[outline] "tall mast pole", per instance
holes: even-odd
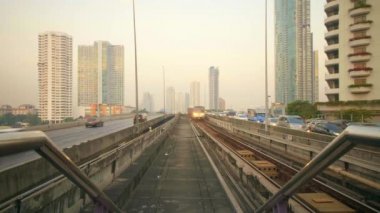
[[[267,61],[267,0],[265,2],[265,122],[265,130],[267,133],[268,129],[268,93],[268,78]]]
[[[135,93],[136,101],[136,124],[140,123],[139,122],[138,115],[139,115],[138,98],[138,80],[137,57],[137,48],[136,35],[136,31],[135,14],[135,5],[134,0],[132,0],[133,2],[133,16],[134,34],[134,42],[135,60],[135,87],[136,95]]]

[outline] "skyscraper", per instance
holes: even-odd
[[[313,98],[314,102],[318,102],[319,100],[319,58],[318,53],[320,53],[316,50],[314,51],[313,52],[313,78],[314,86],[313,84],[314,91]]]
[[[47,121],[50,123],[61,123],[66,118],[72,117],[72,37],[66,33],[58,32],[47,32],[39,34],[38,70],[39,82],[39,115],[42,121]]]
[[[196,81],[192,81],[190,85],[190,106],[192,107],[201,105],[200,104],[200,82]]]
[[[176,98],[175,97],[175,91],[174,87],[168,87],[166,90],[166,113],[173,114],[175,113]]]
[[[185,93],[185,105],[184,103],[185,107],[185,114],[190,106],[190,97],[189,93]]]
[[[184,96],[182,92],[178,92],[176,98],[176,113],[185,113],[185,100]]]
[[[221,110],[225,110],[226,109],[225,105],[226,107],[226,103],[224,99],[220,97],[219,96],[218,103],[218,109]]]
[[[218,106],[219,90],[219,70],[217,67],[211,66],[209,69],[209,109],[214,110],[218,110]]]
[[[141,109],[144,109],[149,112],[154,112],[154,103],[152,94],[148,92],[145,92],[143,95],[143,97]]]
[[[78,48],[78,106],[88,106],[95,103],[99,104],[103,104],[124,105],[124,48],[120,45],[113,45],[106,41],[95,41],[93,46],[81,45]]]
[[[287,103],[297,100],[306,100],[313,103],[314,91],[313,83],[314,76],[312,66],[312,35],[310,31],[310,0],[276,0],[275,3],[275,73],[275,82],[276,102]]]

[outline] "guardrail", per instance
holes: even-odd
[[[39,158],[19,165],[11,168],[7,168],[1,171],[0,172],[0,189],[2,189],[2,193],[0,193],[0,202],[3,202],[49,181],[53,178],[59,175],[56,169],[43,159]],[[141,133],[149,130],[149,127],[153,127],[158,125],[168,119],[170,119],[170,116],[162,116],[140,124],[117,131],[96,139],[85,141],[77,145],[64,149],[63,152],[74,162],[78,165],[81,165],[92,160],[105,153],[117,147],[124,142],[129,141],[137,137]]]
[[[23,129],[22,131],[31,131],[36,130],[45,131],[49,131],[68,128],[79,126],[83,126],[86,122],[85,120],[81,120],[79,121],[75,121],[57,124],[49,124],[34,126],[28,127]],[[118,120],[121,119],[125,119],[134,117],[135,114],[125,114],[123,115],[109,116],[100,118],[104,121]]]
[[[212,123],[229,131],[252,138],[257,145],[285,154],[287,156],[294,156],[304,161],[299,163],[305,163],[311,160],[329,144],[335,137],[313,133],[308,133],[308,132],[273,126],[269,126],[269,129],[266,133],[262,124],[225,117],[208,116],[208,118]],[[362,146],[360,147],[356,147],[350,151],[332,166],[330,168],[331,171],[336,172],[339,170],[338,174],[345,176],[345,171],[352,171],[355,173],[354,177],[350,175],[346,177],[350,179],[353,178],[357,181],[361,181],[361,176],[373,182],[378,185],[378,179],[374,174],[380,172],[380,164],[378,160],[380,157],[380,149],[366,146]]]
[[[273,212],[288,212],[288,200],[300,187],[308,182],[330,165],[356,146],[359,145],[363,145],[373,147],[380,147],[380,127],[349,126],[345,131],[337,137],[327,146],[311,161],[285,185],[261,207],[255,212],[263,212],[271,210]]]
[[[37,131],[33,131],[31,132],[23,132],[11,133],[0,135],[0,156],[5,156],[25,151],[34,150],[46,159],[68,178],[89,195],[96,204],[96,211],[115,212],[122,212],[92,181],[84,174],[80,170],[71,159],[58,148],[54,144],[43,132]]]
[[[152,144],[162,140],[166,135],[173,123],[173,116],[162,116],[143,123],[118,131],[97,139],[85,142],[63,150],[63,151],[79,168],[83,172],[101,189],[111,182],[121,171],[125,169],[142,153],[144,149]],[[50,163],[43,159],[37,159],[7,170],[3,170],[0,174],[0,211],[11,212],[25,211],[26,212],[42,211],[42,207],[44,212],[61,211],[63,207],[72,211],[80,206],[87,205],[87,199],[81,191],[62,175],[59,175],[56,169]],[[4,136],[9,134],[1,134]]]

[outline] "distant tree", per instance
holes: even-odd
[[[298,100],[288,104],[286,110],[288,115],[298,115],[306,119],[312,118],[316,116],[318,112],[316,106],[312,104],[307,101]]]
[[[30,114],[26,115],[26,116],[24,120],[24,122],[26,122],[33,126],[36,125],[40,125],[42,123],[41,120],[37,114],[33,115],[34,114]]]
[[[5,114],[1,116],[0,117],[0,125],[11,126],[13,126],[16,122],[15,116],[13,114],[9,113],[8,113],[6,114]]]
[[[363,109],[350,109],[342,112],[342,118],[346,120],[348,120],[354,122],[366,122],[370,119],[371,119],[373,115],[372,115],[371,111]]]
[[[14,126],[17,122],[23,122],[28,123],[31,125],[37,125],[41,124],[41,120],[38,116],[38,115],[29,114],[27,115],[14,115],[9,113],[1,116],[0,117],[0,125]]]
[[[66,117],[66,119],[65,117],[63,121],[66,122],[71,122],[75,120],[71,117]]]

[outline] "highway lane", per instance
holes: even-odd
[[[81,126],[69,128],[50,131],[46,132],[46,135],[61,149],[69,147],[90,140],[95,139],[108,134],[127,128],[133,126],[133,121],[132,117],[127,119],[115,120],[105,122],[103,127],[87,128],[85,126]],[[2,171],[30,161],[36,159],[40,157],[35,151],[30,151],[26,152],[8,156],[0,157],[0,172]],[[160,114],[148,116],[148,120],[161,116]]]

